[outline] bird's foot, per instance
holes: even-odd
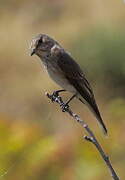
[[[69,108],[69,105],[66,103],[62,103],[60,106],[62,110],[62,112],[66,112]]]
[[[58,91],[54,91],[51,96],[51,101],[54,102],[55,102],[57,97],[59,97],[59,92]]]
[[[59,95],[59,91],[54,91],[52,95],[58,97]]]

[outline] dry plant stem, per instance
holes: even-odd
[[[52,102],[55,102],[59,104],[62,109],[63,112],[67,112],[70,116],[72,116],[74,120],[75,120],[86,130],[89,135],[90,136],[84,136],[84,139],[90,142],[95,145],[95,146],[99,152],[106,164],[109,169],[110,172],[113,179],[116,180],[120,180],[120,179],[117,175],[114,169],[113,168],[109,158],[104,151],[99,143],[97,139],[92,131],[84,121],[82,120],[81,119],[78,115],[73,112],[72,111],[69,107],[70,106],[66,106],[65,108],[64,104],[65,105],[62,99],[59,95],[54,93],[50,95],[51,94],[46,93],[46,96],[50,99],[51,99]]]

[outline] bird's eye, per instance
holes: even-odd
[[[42,39],[40,39],[39,42],[39,44],[43,43]]]

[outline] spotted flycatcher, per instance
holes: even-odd
[[[74,94],[66,104],[68,104],[74,97],[78,98],[81,102],[87,105],[92,112],[93,112],[97,119],[103,129],[104,133],[107,134],[107,130],[105,124],[104,124],[102,119],[97,105],[94,96],[92,89],[89,83],[80,67],[74,60],[68,52],[64,50],[60,44],[56,41],[47,35],[43,34],[39,34],[34,38],[33,39],[32,38],[30,50],[31,48],[31,55],[36,54],[41,59],[43,63],[46,68],[49,75],[55,82],[63,88],[63,90],[56,91],[58,92],[58,93],[62,91],[68,91]]]

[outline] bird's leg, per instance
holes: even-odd
[[[60,92],[63,92],[67,90],[62,89],[60,90],[54,91],[53,94],[54,96],[58,96]]]
[[[58,90],[53,92],[51,96],[51,99],[53,103],[55,99],[57,97],[58,97],[60,92],[67,91],[63,89],[62,90]]]
[[[78,94],[74,94],[67,102],[61,105],[62,111],[65,112],[67,108],[68,110],[69,106],[70,105],[68,105],[72,99],[73,100],[76,96]]]

